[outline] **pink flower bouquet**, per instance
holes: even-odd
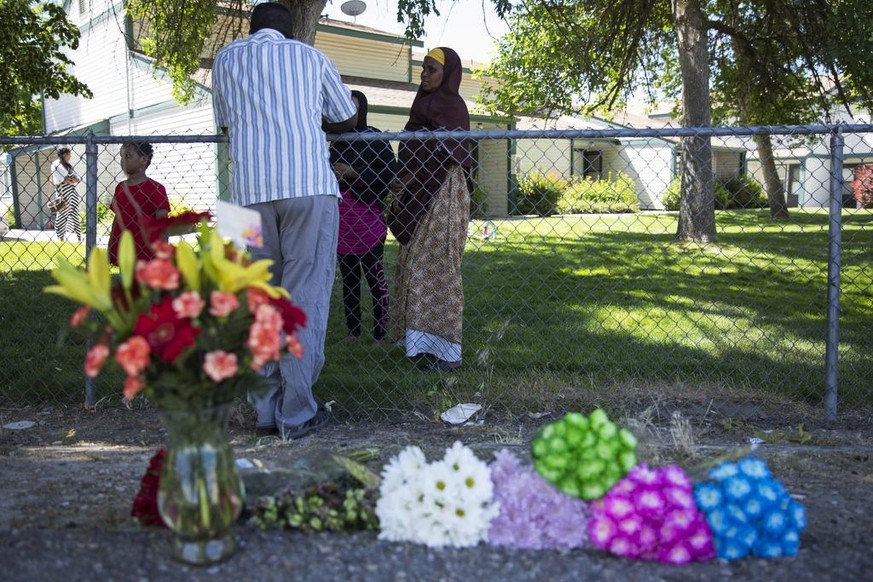
[[[91,333],[94,341],[85,358],[85,374],[94,379],[109,362],[119,367],[126,376],[122,393],[129,401],[141,392],[163,409],[204,408],[232,402],[234,398],[259,389],[262,385],[259,373],[266,363],[279,360],[285,352],[301,357],[303,349],[294,332],[305,324],[305,313],[289,301],[287,291],[269,283],[271,261],[251,262],[245,252],[228,244],[203,221],[200,226],[196,246],[183,241],[174,246],[160,239],[151,243],[156,255],[151,261],[136,261],[132,236],[125,231],[119,245],[119,273],[112,276],[106,249],[94,248],[89,257],[87,271],[80,271],[61,257],[52,275],[58,283],[45,291],[63,296],[83,305],[72,315],[71,326]],[[166,226],[173,227],[173,220],[186,224],[185,216],[167,220]]]
[[[715,558],[712,536],[704,514],[696,508],[691,480],[681,468],[675,465],[653,470],[642,464],[634,468],[601,499],[591,504],[591,518],[588,524],[588,534],[593,545],[616,555],[633,559],[655,561],[678,565]]]

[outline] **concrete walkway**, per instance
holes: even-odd
[[[0,232],[0,240],[7,241],[40,242],[60,242],[54,230],[36,230],[10,229],[4,233]],[[108,235],[97,237],[97,244],[101,246],[108,246]],[[75,244],[75,241],[66,241],[66,242]],[[84,233],[83,240],[82,244],[84,244]]]

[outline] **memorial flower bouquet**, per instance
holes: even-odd
[[[252,262],[247,253],[226,242],[198,213],[188,213],[163,220],[159,227],[166,235],[199,221],[195,245],[183,240],[174,245],[153,236],[154,259],[136,261],[133,237],[126,231],[119,244],[119,274],[112,276],[106,248],[93,248],[84,272],[60,257],[52,274],[58,285],[46,287],[46,291],[71,299],[81,305],[72,316],[71,326],[90,333],[94,341],[85,358],[85,374],[94,379],[107,364],[117,365],[126,375],[122,392],[128,401],[140,393],[164,409],[203,409],[233,402],[234,398],[259,389],[262,381],[258,372],[269,362],[279,360],[284,350],[300,357],[303,349],[294,332],[305,324],[305,313],[291,302],[285,289],[269,284],[271,260]]]

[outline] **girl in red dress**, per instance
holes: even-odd
[[[151,226],[156,219],[166,218],[171,209],[165,187],[156,181],[147,177],[145,172],[152,160],[153,150],[151,144],[144,142],[125,142],[121,148],[121,166],[128,179],[117,184],[110,208],[115,214],[109,241],[109,257],[112,264],[118,265],[118,246],[123,230],[130,230],[133,236],[137,260],[151,260],[154,256],[151,246]]]

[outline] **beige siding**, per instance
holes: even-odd
[[[545,173],[554,172],[565,178],[569,178],[571,174],[572,160],[571,161],[572,151],[570,140],[566,139],[518,139],[516,143],[516,151],[514,167],[515,174],[523,174],[535,170]]]
[[[322,32],[316,34],[315,46],[329,57],[342,75],[402,82],[410,82],[410,46],[384,42],[377,40]]]
[[[463,74],[462,81],[459,90],[460,95],[465,99],[469,101],[474,101],[475,97],[478,96],[481,90],[481,86],[480,81],[474,79],[468,74]]]
[[[615,176],[619,172],[623,172],[634,180],[641,209],[650,210],[663,210],[661,196],[672,180],[673,151],[671,145],[661,140],[624,142],[609,159],[604,159],[604,171],[608,166]]]
[[[382,131],[393,132],[397,132],[402,131],[408,119],[408,114],[376,113],[368,112],[368,124]]]
[[[494,217],[503,217],[508,215],[507,209],[508,187],[508,163],[507,140],[494,140],[488,139],[478,141],[478,166],[476,174],[476,187],[486,193],[487,216]]]
[[[740,152],[722,151],[713,151],[713,167],[716,179],[723,180],[734,178],[740,175],[741,165],[741,156]]]

